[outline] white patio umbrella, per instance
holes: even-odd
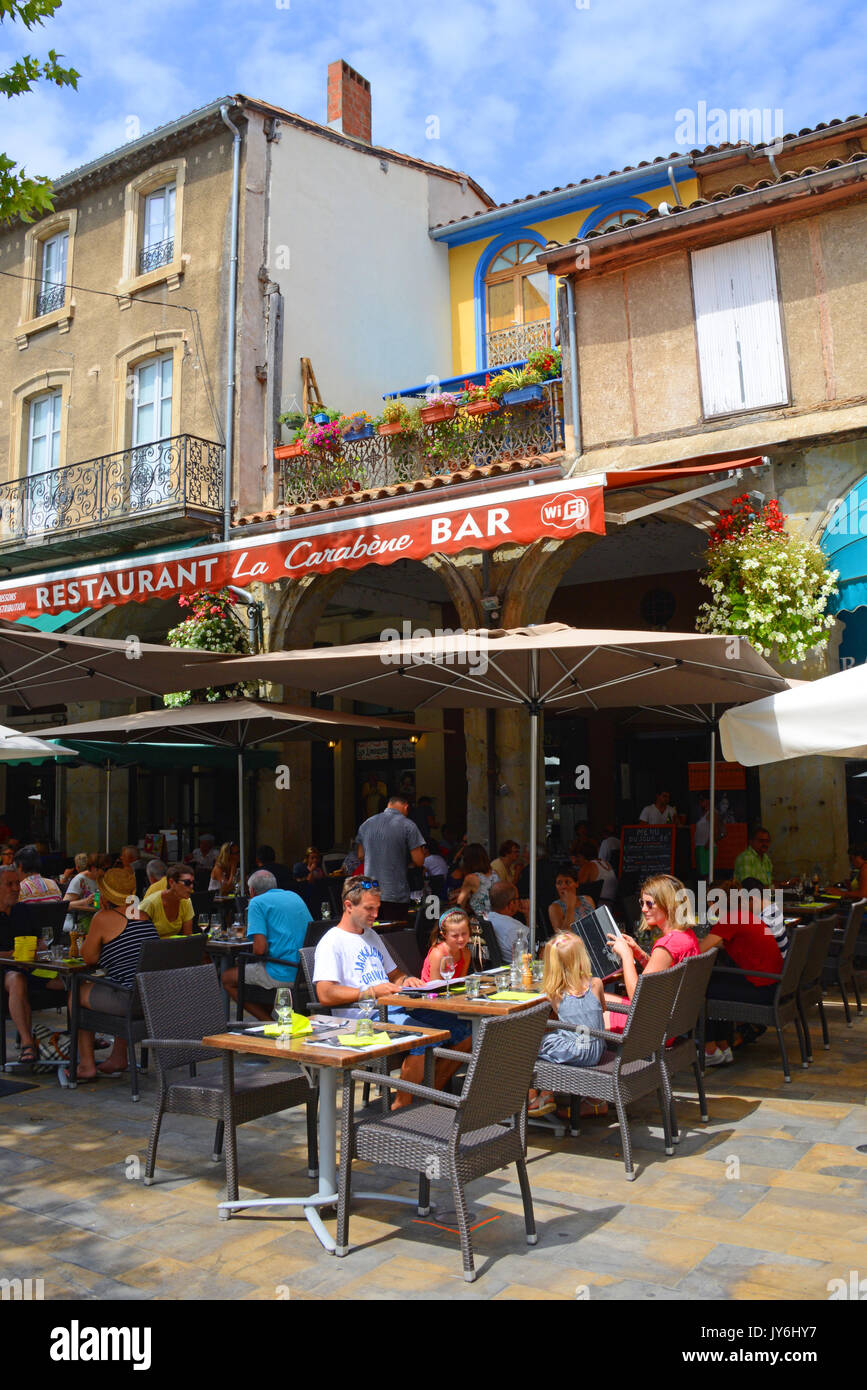
[[[246,885],[246,854],[243,785],[244,751],[275,741],[351,738],[395,735],[409,738],[423,732],[418,726],[386,718],[359,716],[341,712],[242,699],[237,699],[140,712],[57,727],[43,732],[82,741],[115,742],[129,745],[176,741],[180,744],[203,743],[233,749],[237,756],[239,838],[241,882]]]
[[[823,755],[852,760],[867,758],[867,666],[859,665],[813,681],[800,682],[793,688],[726,712],[720,720],[720,736],[725,756],[750,767],[810,755]]]
[[[738,703],[787,686],[785,680],[746,642],[704,634],[578,629],[558,622],[533,626],[283,652],[223,660],[203,669],[198,677],[215,684],[256,679],[282,683],[328,695],[349,695],[400,710],[434,707],[525,708],[530,718],[530,931],[535,932],[538,783],[542,714],[634,706],[689,720],[710,727],[711,798],[714,792],[715,740],[715,704]],[[711,856],[715,839],[711,822]]]
[[[37,764],[63,757],[76,758],[76,751],[54,742],[47,742],[37,737],[16,731],[7,726],[0,725],[0,762],[12,764]]]

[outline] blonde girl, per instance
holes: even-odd
[[[601,980],[594,976],[584,941],[576,934],[565,932],[554,937],[545,948],[543,990],[550,1000],[557,1019],[566,1025],[561,1029],[547,1033],[540,1048],[539,1058],[559,1065],[594,1066],[601,1060],[605,1047],[604,1041],[583,1030],[604,1028],[604,993]],[[552,1092],[531,1090],[529,1094],[529,1114],[534,1117],[547,1114],[557,1108]]]
[[[441,979],[440,964],[445,956],[450,955],[455,962],[455,979],[465,977],[470,971],[470,955],[469,944],[471,932],[469,914],[462,908],[452,908],[444,912],[431,936],[428,952],[422,967],[421,978],[424,983]]]
[[[224,894],[229,891],[233,883],[239,864],[239,846],[233,842],[227,842],[222,845],[216,861],[211,871],[211,876],[207,891],[216,891]]]

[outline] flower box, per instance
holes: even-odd
[[[499,405],[496,401],[483,399],[469,402],[465,407],[466,413],[470,415],[482,415],[494,412],[499,409]]]
[[[305,452],[305,447],[303,443],[296,441],[290,444],[278,446],[275,450],[275,457],[282,459],[293,458],[302,456]]]
[[[329,417],[327,413],[322,412],[314,413],[313,419],[315,423],[320,425],[329,423]]]
[[[371,437],[374,432],[372,424],[365,424],[360,428],[347,431],[343,436],[346,441],[351,442]]]
[[[453,418],[456,412],[456,407],[454,403],[442,403],[421,408],[420,412],[421,420],[426,424],[432,424],[447,421]]]
[[[392,436],[402,433],[404,429],[403,423],[399,421],[380,424],[378,428],[378,433],[382,436]]]
[[[515,390],[506,392],[501,399],[505,405],[533,404],[541,404],[543,392],[541,385],[531,385]]]

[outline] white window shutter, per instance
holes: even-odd
[[[692,253],[696,322],[704,411],[707,416],[785,403],[788,399],[782,340],[782,327],[777,293],[771,234],[767,232]]]

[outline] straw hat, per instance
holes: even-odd
[[[136,884],[135,875],[130,871],[119,868],[111,868],[103,876],[99,887],[101,901],[105,900],[117,907],[125,908],[127,899],[136,894]]]

